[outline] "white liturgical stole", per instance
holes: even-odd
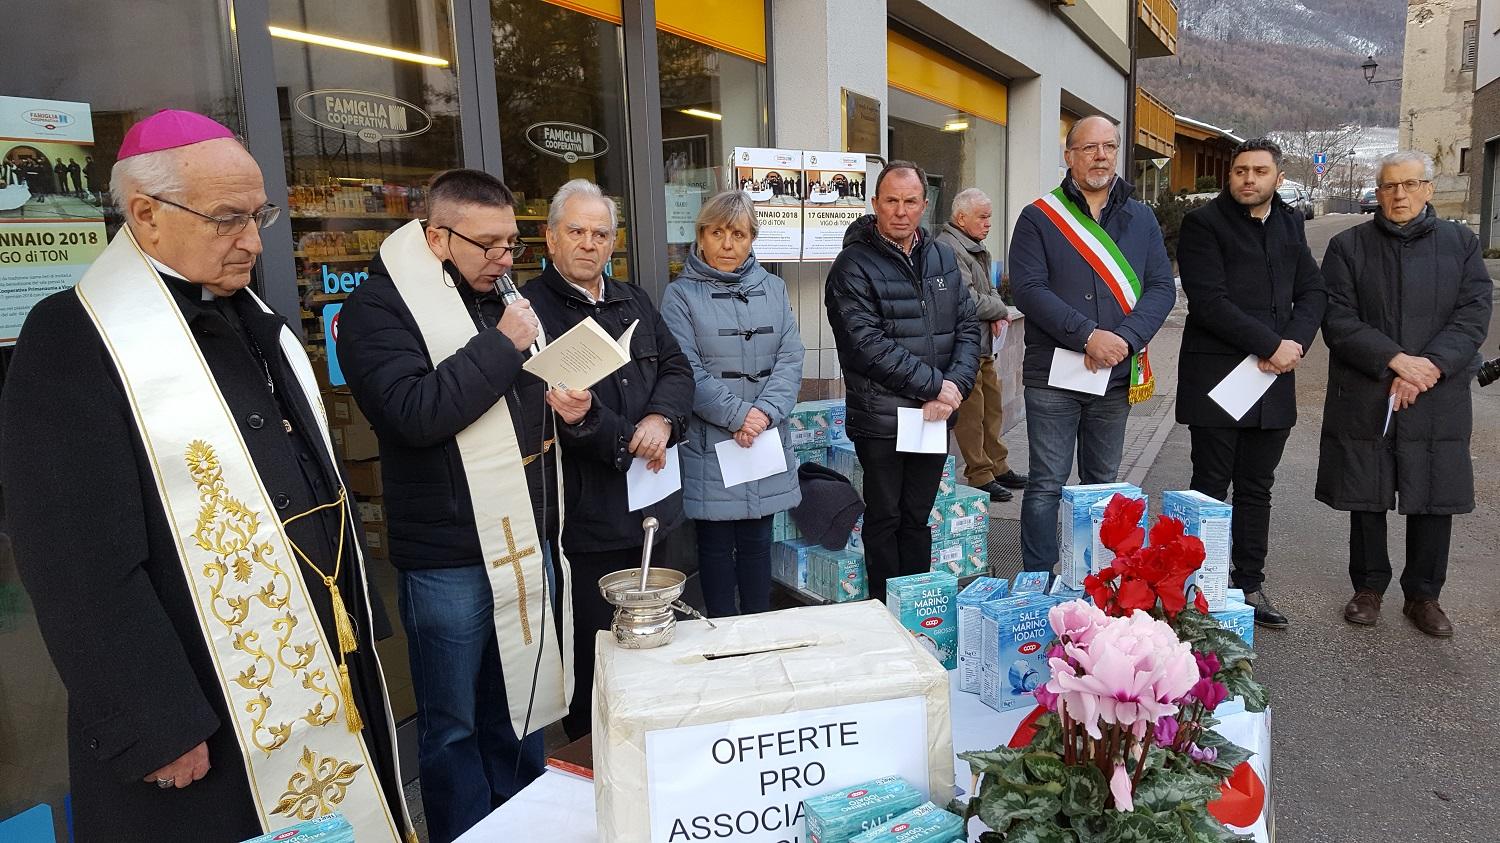
[[[546,603],[551,594],[518,439],[507,401],[502,399],[455,437],[464,468],[485,567],[493,597],[494,620],[511,721],[518,737],[563,718],[573,693],[573,633],[569,568],[560,546],[552,548],[561,574],[555,603]],[[422,223],[416,219],[391,234],[380,247],[380,257],[402,299],[414,317],[434,368],[473,340],[479,330],[441,264],[427,244]],[[561,518],[563,454],[557,450],[556,504]],[[549,618],[555,604],[563,614],[561,643]]]
[[[361,733],[351,732],[339,683],[339,654],[314,611],[302,569],[228,405],[168,286],[124,227],[77,283],[75,292],[100,333],[118,371],[147,454],[198,618],[214,662],[234,733],[263,831],[274,831],[307,819],[339,811],[350,821],[359,842],[414,840],[404,804],[388,805]],[[330,461],[335,459],[311,366],[297,339],[283,327],[279,347],[314,412]],[[387,701],[381,712],[363,712],[374,728],[386,728],[395,747],[394,724]],[[359,566],[361,590],[369,594],[363,560],[356,545],[347,559]]]

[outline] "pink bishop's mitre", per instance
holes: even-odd
[[[116,159],[122,160],[138,155],[185,146],[215,139],[236,137],[230,129],[207,116],[184,110],[164,109],[135,124],[126,132]]]

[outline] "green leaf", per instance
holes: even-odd
[[[1218,754],[1218,763],[1226,766],[1231,770],[1253,757],[1254,753],[1230,741],[1214,730],[1205,730],[1198,738],[1196,742],[1200,747],[1216,749]]]
[[[1104,776],[1095,766],[1071,766],[1065,768],[1064,788],[1061,797],[1062,812],[1071,817],[1092,817],[1102,812],[1105,808],[1108,789],[1107,782]]]
[[[1011,827],[1004,839],[1004,843],[1078,843],[1078,837],[1072,830],[1058,826],[1054,819],[1040,821],[1030,820],[1020,822]]]
[[[1180,806],[1201,806],[1220,795],[1218,780],[1198,772],[1160,770],[1145,776],[1136,788],[1133,799],[1137,810],[1142,809],[1154,813],[1175,811]]]
[[[1238,696],[1243,697],[1247,711],[1254,712],[1264,711],[1268,704],[1268,692],[1266,687],[1255,681],[1249,671],[1231,671],[1226,673],[1220,674],[1221,680],[1225,685],[1231,697]]]
[[[1231,831],[1221,823],[1204,807],[1179,811],[1179,820],[1192,835],[1189,843],[1243,843],[1254,839],[1252,835],[1241,835]]]
[[[1230,666],[1241,661],[1253,662],[1255,658],[1255,653],[1238,634],[1221,628],[1206,631],[1204,640],[1208,647],[1218,654],[1221,665]]]
[[[999,774],[1004,767],[1018,759],[1024,751],[1002,747],[992,751],[970,751],[959,754],[959,758],[969,762],[972,772],[977,775],[992,774]]]
[[[1042,782],[1060,782],[1064,780],[1066,768],[1060,756],[1054,753],[1040,752],[1031,752],[1024,757],[1025,767],[1032,777]]]
[[[1181,843],[1182,836],[1180,826],[1171,815],[1161,817],[1136,811],[1130,813],[1110,812],[1105,815],[1105,827],[1102,838],[1113,843]]]
[[[1028,793],[1016,788],[1000,786],[980,795],[979,816],[984,823],[994,830],[1008,830],[1012,823],[1024,820],[1050,820],[1059,813],[1061,805],[1058,797],[1040,793]]]

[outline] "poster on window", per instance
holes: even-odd
[[[803,195],[804,207],[802,259],[806,261],[832,261],[842,248],[844,234],[848,226],[865,214],[866,154],[820,151],[803,151],[803,160],[805,182]]]
[[[13,345],[31,308],[45,296],[71,287],[106,245],[102,198],[103,177],[93,157],[93,133],[90,107],[87,103],[0,96],[0,345]]]
[[[802,151],[767,148],[734,148],[734,185],[748,194],[754,203],[759,232],[753,244],[753,251],[759,261],[797,261],[802,259],[803,208],[802,191],[805,183],[802,166],[803,155]]]

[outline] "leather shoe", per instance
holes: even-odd
[[[996,476],[993,482],[1010,489],[1024,489],[1029,479],[1027,475],[1023,474],[1019,474],[1012,470],[1006,471],[1006,473]]]
[[[1382,595],[1372,591],[1363,589],[1356,592],[1346,606],[1344,612],[1344,619],[1351,624],[1367,626],[1372,626],[1377,623],[1382,603]]]
[[[1259,626],[1276,629],[1288,628],[1289,624],[1289,619],[1275,608],[1263,590],[1258,590],[1245,593],[1245,602],[1254,608],[1254,623]]]
[[[1013,500],[1014,494],[997,481],[993,480],[979,488],[989,494],[992,502],[1008,502]]]
[[[1419,630],[1428,635],[1441,638],[1452,637],[1455,630],[1436,599],[1406,599],[1403,612]]]

